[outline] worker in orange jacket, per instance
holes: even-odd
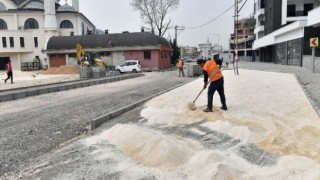
[[[197,64],[203,69],[204,79],[204,84],[203,89],[207,89],[208,81],[210,84],[208,90],[208,99],[207,108],[202,111],[207,112],[213,112],[212,107],[213,109],[213,98],[215,91],[218,91],[220,98],[222,106],[221,109],[223,110],[227,110],[226,100],[224,92],[224,79],[220,69],[221,64],[221,61],[217,60],[210,60],[206,61],[202,59],[197,59]]]
[[[10,59],[6,65],[6,66],[7,80],[6,78],[4,82],[6,83],[8,79],[9,80],[11,77],[11,84],[13,84],[13,73],[12,68],[11,61]]]
[[[179,76],[180,78],[180,73],[182,73],[183,77],[185,77],[183,69],[184,63],[182,58],[179,58],[178,65],[179,72]]]

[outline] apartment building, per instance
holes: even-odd
[[[239,60],[244,61],[252,61],[252,45],[254,38],[254,31],[255,19],[252,17],[248,18],[247,18],[239,20],[235,25],[237,33],[237,38],[238,38],[237,42],[236,41],[234,35],[235,34],[231,34],[230,43],[230,52],[234,53],[234,50],[236,46],[236,44],[238,45],[238,56]]]
[[[320,0],[255,0],[254,11],[254,15],[256,23],[254,32],[255,34],[255,40],[253,45],[254,53],[254,60],[264,62],[272,62],[280,64],[300,66],[311,69],[311,49],[309,46],[309,41],[311,37],[320,37]],[[320,51],[318,47],[316,51],[317,60],[320,66]]]
[[[27,62],[31,62],[35,59],[40,59],[42,65],[50,65],[50,60],[55,61],[62,61],[65,65],[67,62],[65,56],[48,57],[45,51],[49,38],[55,36],[60,36],[83,35],[94,31],[95,27],[84,15],[79,12],[79,0],[72,0],[72,6],[68,5],[66,0],[65,5],[60,5],[58,0],[0,0],[0,70],[5,70],[5,65],[9,59],[12,60],[13,68],[17,70],[21,70],[21,63]]]

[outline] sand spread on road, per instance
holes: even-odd
[[[147,166],[157,167],[162,169],[168,166],[162,160],[170,161],[170,167],[187,170],[188,177],[210,179],[210,178],[233,179],[243,178],[264,179],[272,178],[279,179],[301,179],[320,179],[320,146],[318,142],[320,138],[320,124],[319,118],[294,76],[290,74],[242,70],[241,76],[233,76],[231,71],[225,73],[225,89],[229,111],[222,111],[218,94],[214,99],[214,113],[207,113],[201,112],[206,106],[206,93],[200,96],[196,104],[197,108],[194,112],[189,109],[188,104],[201,89],[202,85],[202,78],[153,99],[146,103],[146,107],[141,113],[142,117],[146,118],[149,124],[159,126],[182,126],[206,120],[201,126],[226,134],[235,139],[239,139],[243,142],[253,143],[260,148],[279,157],[277,164],[270,167],[258,167],[246,161],[233,152],[228,149],[224,153],[216,150],[208,150],[203,147],[190,150],[191,146],[180,146],[181,141],[176,137],[165,137],[154,130],[150,131],[140,127],[129,127],[123,124],[111,129],[108,134],[113,136],[107,139],[129,157]],[[178,158],[171,161],[171,152]],[[166,146],[158,146],[166,141]],[[183,157],[178,155],[182,153]]]

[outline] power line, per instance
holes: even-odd
[[[232,6],[223,12],[213,19],[206,23],[205,24],[193,27],[186,27],[186,29],[195,29],[200,28],[207,25],[216,20],[220,17],[226,13],[234,7],[234,3]]]

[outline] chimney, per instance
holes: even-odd
[[[141,32],[144,32],[144,27],[141,27]]]
[[[106,29],[105,32],[105,34],[108,34],[108,29]]]

